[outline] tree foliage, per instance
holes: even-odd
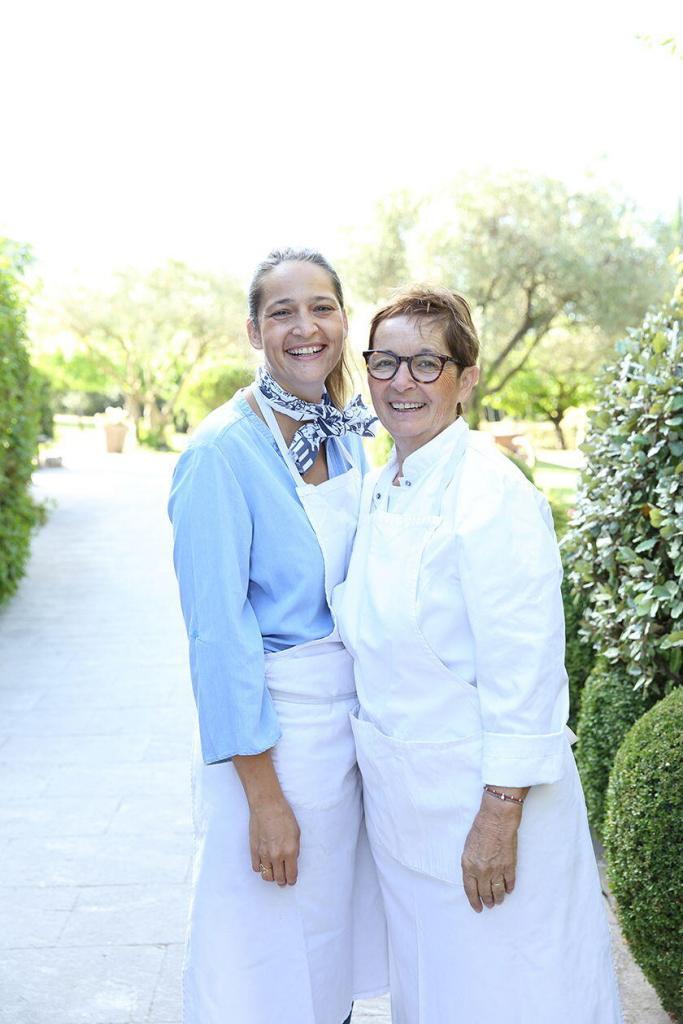
[[[481,404],[499,394],[528,363],[545,338],[559,328],[571,335],[580,332],[586,346],[604,346],[606,339],[614,340],[628,325],[639,321],[650,304],[662,300],[672,282],[664,245],[659,243],[658,226],[639,223],[631,206],[603,191],[577,192],[555,180],[519,174],[459,181],[447,191],[429,200],[410,197],[403,193],[379,207],[374,240],[357,245],[348,261],[356,294],[373,302],[410,278],[431,278],[463,293],[473,305],[482,340],[482,378],[474,411],[476,420]]]
[[[5,239],[0,239],[0,603],[14,592],[23,574],[29,553],[32,528],[42,519],[42,509],[33,502],[29,490],[30,481],[41,424],[41,387],[31,367],[26,346],[25,317],[26,300],[22,282],[24,271],[29,261],[29,251]]]
[[[171,420],[183,390],[192,375],[211,358],[227,358],[244,348],[244,325],[246,302],[243,291],[232,279],[197,273],[181,262],[172,261],[147,274],[130,271],[118,275],[114,287],[108,292],[82,292],[67,299],[61,312],[61,323],[79,342],[79,367],[65,367],[98,382],[102,391],[102,382],[124,394],[128,411],[138,427],[155,434],[160,434]]]
[[[563,426],[564,417],[570,409],[592,404],[595,392],[595,376],[607,346],[600,346],[595,338],[580,332],[559,329],[548,334],[523,368],[511,378],[503,389],[489,398],[490,405],[517,419],[550,421],[554,427],[559,444],[563,449],[567,447]]]
[[[345,279],[350,282],[354,296],[366,302],[375,303],[391,289],[408,282],[411,272],[409,253],[410,238],[419,222],[420,211],[424,201],[403,189],[380,201],[376,206],[374,222],[369,226],[368,237],[361,241],[352,242],[352,256],[341,262]]]
[[[187,423],[192,429],[214,409],[231,399],[238,390],[247,386],[254,380],[254,367],[244,362],[230,362],[223,365],[208,368],[196,377],[188,386],[181,400],[181,408],[187,419]]]

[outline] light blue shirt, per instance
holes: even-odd
[[[264,652],[278,651],[331,634],[333,623],[325,595],[323,558],[317,539],[296,493],[294,481],[270,431],[239,394],[209,415],[195,432],[174,473],[169,505],[174,535],[174,564],[179,583],[181,604],[189,638],[191,676],[197,706],[203,758],[207,764],[227,759],[236,754],[257,754],[272,747],[281,736],[277,718],[265,681]],[[331,478],[349,469],[339,444],[344,443],[362,472],[366,465],[360,436],[348,435],[342,443],[333,437],[327,441],[328,470]]]

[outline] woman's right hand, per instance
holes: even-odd
[[[296,817],[282,794],[279,799],[275,799],[251,808],[249,829],[252,866],[254,871],[260,872],[264,881],[275,881],[280,886],[296,884],[298,872],[297,864],[300,845],[300,832]]]
[[[260,873],[264,881],[275,882],[281,886],[295,884],[298,872],[297,864],[300,845],[300,830],[293,812],[282,792],[269,750],[257,755],[237,755],[233,757],[233,763],[244,789],[250,812],[249,835],[252,866],[253,870]]]

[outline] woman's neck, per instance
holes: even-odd
[[[325,389],[325,380],[318,382],[313,381],[294,388],[280,379],[269,367],[266,367],[274,381],[288,394],[303,401],[314,404],[320,403]]]
[[[304,421],[294,419],[276,410],[272,410],[282,434],[285,443],[288,447],[296,432]],[[264,421],[264,417],[256,400],[253,396],[253,389],[258,386],[255,384],[246,389],[245,396],[246,400],[251,409]],[[284,389],[304,401],[316,404],[322,400],[322,396],[324,392],[324,383],[321,387],[319,397],[315,398],[308,397],[302,394],[298,394],[291,392],[279,381],[276,382]]]
[[[421,444],[410,445],[410,443],[403,443],[395,440],[395,453],[397,465],[396,476],[397,480],[403,475],[403,467],[405,460],[422,446]]]

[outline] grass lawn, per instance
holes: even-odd
[[[539,453],[533,472],[535,484],[547,497],[552,507],[558,537],[564,533],[568,524],[568,513],[574,507],[580,471],[577,465],[569,465],[565,463],[579,460],[566,458],[575,453],[545,452]],[[556,456],[564,456],[560,465],[556,460]]]

